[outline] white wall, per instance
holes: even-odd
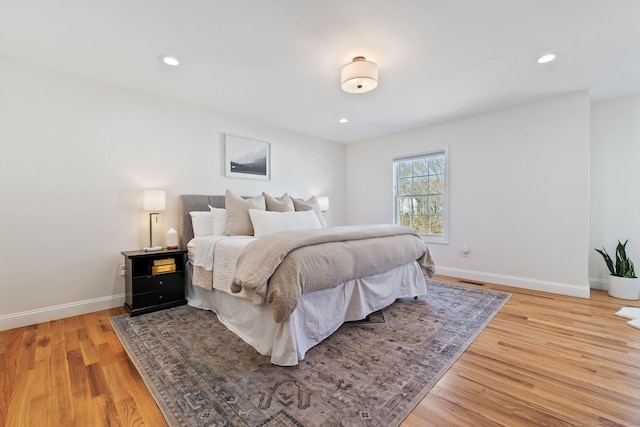
[[[442,274],[582,297],[589,297],[588,267],[589,157],[589,96],[587,92],[577,92],[525,105],[358,143],[347,146],[347,223],[385,223],[393,220],[392,158],[398,155],[424,152],[445,147],[449,148],[450,186],[450,244],[430,244],[438,272]],[[461,257],[459,248],[467,245],[471,250],[469,257]]]
[[[609,272],[602,258],[594,249],[605,247],[610,254],[614,254],[618,238],[623,242],[628,239],[627,251],[636,265],[636,272],[640,274],[640,94],[608,101],[593,103],[591,113],[591,212],[589,254],[589,274],[592,288],[607,289],[607,284]]]
[[[138,249],[148,245],[148,214],[140,209],[142,189],[158,188],[167,190],[167,210],[160,215],[162,232],[155,238],[160,243],[169,227],[177,228],[177,198],[179,194],[222,194],[228,188],[242,195],[253,195],[265,191],[278,197],[285,192],[295,196],[326,195],[331,197],[331,210],[326,217],[331,224],[344,223],[345,145],[308,137],[232,118],[206,110],[62,74],[0,57],[0,198],[1,202],[0,235],[0,330],[120,305],[124,302],[124,280],[118,276],[118,265],[123,262],[120,251]],[[224,178],[222,133],[228,133],[271,142],[272,180],[264,181]]]

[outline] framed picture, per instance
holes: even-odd
[[[225,134],[225,176],[228,177],[252,179],[270,180],[270,144],[266,142]]]

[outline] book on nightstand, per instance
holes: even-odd
[[[159,259],[153,260],[152,273],[153,275],[166,273],[175,272],[176,268],[175,259],[173,258],[169,258],[165,259]]]
[[[152,274],[154,275],[166,273],[175,272],[176,268],[175,264],[171,265],[167,265],[153,266],[152,269]]]

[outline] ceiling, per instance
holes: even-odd
[[[349,143],[574,91],[589,90],[594,101],[640,92],[640,1],[636,0],[295,0],[0,0],[0,54],[81,77],[212,109],[249,120],[328,140]],[[366,94],[349,94],[340,89],[340,68],[359,54],[379,65],[379,87]],[[182,62],[178,68],[167,67],[157,59],[164,54],[174,55]],[[556,61],[542,66],[535,58],[550,51],[559,53]],[[350,120],[344,125],[337,121],[344,117]]]

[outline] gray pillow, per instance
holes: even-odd
[[[305,201],[304,202],[296,199],[297,198],[292,198],[293,203],[295,211],[301,211],[314,210],[317,216],[321,226],[324,228],[327,227],[326,222],[322,213],[318,202],[315,196],[312,197]]]
[[[227,189],[225,196],[226,222],[226,230],[225,234],[230,236],[239,235],[243,235],[254,236],[254,231],[249,213],[249,209],[266,210],[265,197],[262,195],[245,199],[228,190]]]
[[[265,197],[266,209],[267,211],[284,212],[294,211],[294,205],[292,199],[286,192],[282,197],[278,198],[274,198],[263,191],[262,195]]]

